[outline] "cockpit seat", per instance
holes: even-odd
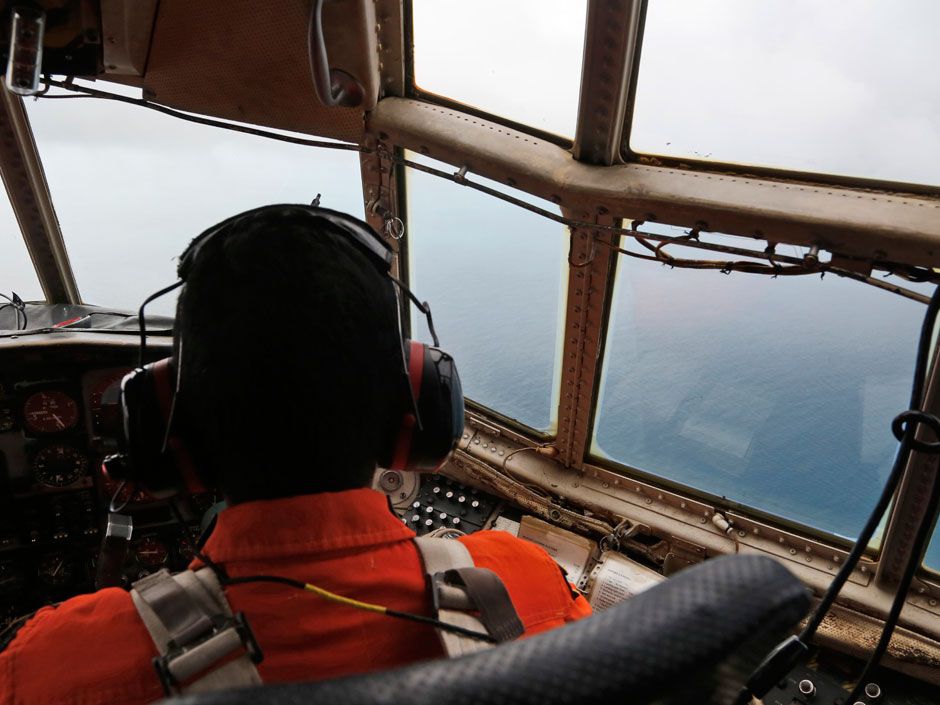
[[[809,596],[806,588],[779,563],[764,556],[737,555],[713,559],[688,569],[640,595],[580,622],[524,640],[456,659],[426,662],[395,670],[307,684],[288,684],[213,693],[164,701],[164,705],[399,705],[570,705],[574,703],[661,703],[698,705],[731,703],[752,668],[808,612]]]

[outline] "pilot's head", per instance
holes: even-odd
[[[395,293],[390,282],[334,224],[290,206],[260,211],[236,222],[225,236],[209,238],[193,259],[178,303],[175,341],[184,411],[183,419],[203,484],[221,488],[231,503],[368,486],[378,459],[389,444],[401,415],[401,353]]]

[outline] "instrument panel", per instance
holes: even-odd
[[[192,558],[192,542],[199,534],[198,518],[216,501],[214,495],[194,496],[183,509],[189,525],[186,537],[166,504],[129,487],[115,485],[101,472],[102,459],[118,450],[122,421],[119,404],[121,378],[136,364],[136,347],[76,346],[57,345],[32,349],[21,348],[0,351],[0,629],[11,619],[73,595],[94,590],[99,552],[111,499],[133,518],[134,529],[120,577],[125,586],[159,568],[183,569]]]

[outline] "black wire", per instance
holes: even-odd
[[[940,306],[940,286],[934,290],[925,314],[918,343],[909,409],[898,416],[896,420],[906,417],[910,420],[904,427],[894,464],[876,505],[837,575],[830,584],[798,638],[798,643],[804,644],[804,651],[789,650],[793,659],[773,662],[770,657],[758,667],[748,680],[749,684],[756,682],[773,683],[785,674],[769,672],[781,668],[793,668],[805,654],[805,647],[811,640],[866,549],[893,497],[910,457],[918,424],[911,422],[916,419],[916,414],[927,416],[922,410],[931,344]],[[847,702],[853,702],[868,675],[878,664],[886,649],[906,598],[910,584],[930,535],[931,521],[940,503],[940,477],[935,481],[924,517],[917,531],[910,555],[889,613],[886,618],[879,641],[871,655],[856,686]],[[741,690],[735,703],[739,705],[749,702],[752,695],[762,697],[765,693],[751,693],[751,685],[746,685]]]
[[[14,309],[15,320],[15,324],[17,332],[26,330],[28,326],[28,320],[25,302],[14,292],[12,292],[12,298],[0,292],[0,296],[10,302],[1,307],[0,310],[9,306]],[[22,314],[23,320],[22,326],[20,323],[20,314]]]
[[[800,640],[807,644],[813,637],[826,614],[867,547],[889,505],[903,473],[911,450],[911,445],[917,426],[909,423],[895,458],[894,464],[877,503],[845,562],[837,575],[830,585],[806,626],[800,634]],[[930,345],[940,306],[940,287],[936,287],[924,316],[918,344],[909,408],[913,410],[921,410],[923,393],[930,352]]]
[[[138,365],[141,369],[144,365],[146,347],[146,327],[144,311],[146,306],[154,300],[175,289],[181,287],[184,283],[182,279],[161,289],[147,297],[140,306],[138,313],[138,319],[140,342]]]
[[[855,703],[863,687],[869,680],[869,676],[878,666],[887,649],[905,603],[915,573],[920,564],[924,552],[932,536],[933,523],[928,519],[935,516],[940,500],[940,477],[935,477],[930,497],[922,520],[916,534],[906,566],[898,585],[891,608],[887,616],[878,642],[849,696],[846,702]],[[910,437],[915,431],[908,431],[906,435]]]
[[[207,555],[202,552],[193,540],[189,532],[189,528],[183,517],[177,504],[175,498],[171,498],[168,503],[172,514],[180,527],[183,541],[192,551],[194,556],[201,561],[213,571],[221,584],[225,584],[230,579],[225,570],[224,567],[214,561]]]
[[[371,151],[361,147],[357,144],[300,138],[260,129],[199,116],[180,111],[143,99],[133,98],[70,83],[45,78],[41,79],[46,85],[83,94],[90,98],[96,98],[125,103],[146,108],[173,117],[198,124],[226,129],[252,135],[305,146],[360,152]],[[41,95],[36,97],[43,100],[61,98],[70,98],[74,96],[61,96]]]

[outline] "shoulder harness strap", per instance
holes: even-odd
[[[216,576],[210,568],[203,568],[197,571],[184,571],[173,576],[165,569],[144,578],[133,584],[131,594],[135,606],[159,653],[152,662],[167,695],[200,693],[263,683],[255,665],[264,657],[242,613],[233,614]],[[239,650],[244,651],[238,658],[231,658]]]
[[[498,643],[514,639],[522,635],[524,628],[500,576],[488,569],[476,567],[467,548],[457,539],[432,538],[426,536],[413,539],[422,558],[437,618],[446,623],[489,634]],[[491,643],[438,629],[437,632],[447,656],[452,657],[493,647]]]

